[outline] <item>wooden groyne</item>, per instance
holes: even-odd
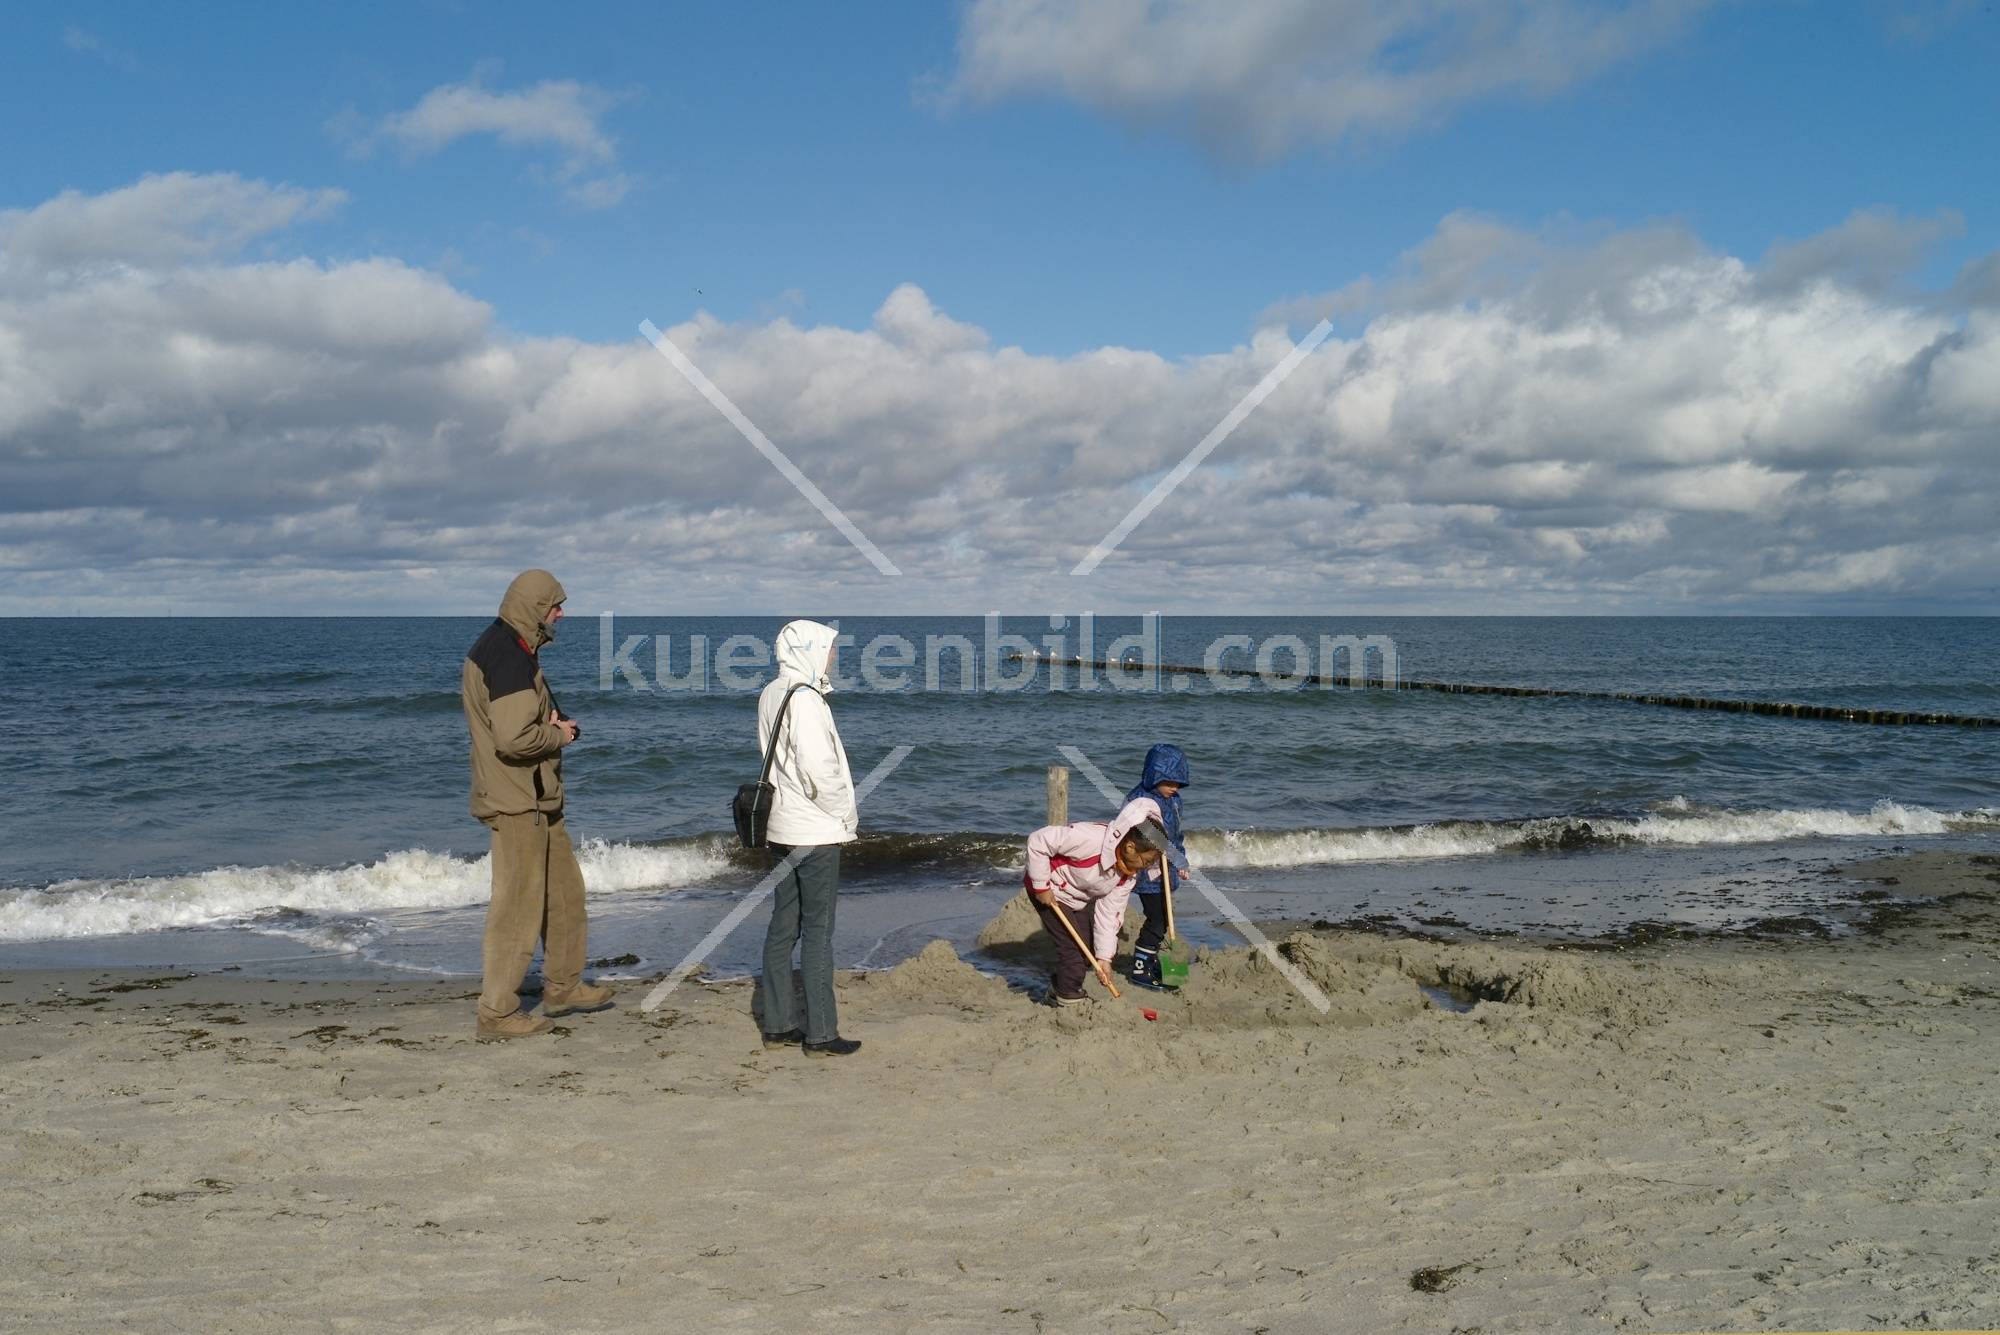
[[[1889,726],[1944,726],[1978,728],[2000,727],[2000,717],[1702,697],[1678,695],[1420,681],[1400,678],[1390,682],[1374,681],[1358,686],[1346,675],[1308,674],[1270,674],[1308,686],[1354,689],[1420,691],[1448,694],[1577,699],[1641,704],[1671,708]],[[1149,672],[1191,678],[1197,676],[1254,679],[1266,676],[1255,669],[1091,660],[1016,652],[1006,661],[1142,675]]]

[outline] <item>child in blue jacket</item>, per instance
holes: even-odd
[[[1184,886],[1187,863],[1181,825],[1181,790],[1191,783],[1188,759],[1179,747],[1164,743],[1151,746],[1145,758],[1140,783],[1127,794],[1126,802],[1142,798],[1152,798],[1159,806],[1162,824],[1168,840],[1165,862],[1171,865],[1176,893]],[[1166,934],[1165,896],[1159,866],[1143,872],[1135,888],[1144,916],[1144,924],[1137,941],[1129,975],[1132,981],[1151,988],[1159,984],[1158,950]]]

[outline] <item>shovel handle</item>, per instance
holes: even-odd
[[[1099,962],[1085,943],[1059,901],[1051,894],[1050,907],[1080,951],[1088,961],[1113,999],[1118,999],[1121,995],[1110,977],[1110,970]]]
[[[1175,925],[1172,894],[1172,878],[1171,865],[1163,852],[1161,863],[1162,887],[1167,924],[1166,929],[1166,941],[1178,941]]]

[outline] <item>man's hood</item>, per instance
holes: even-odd
[[[802,619],[789,622],[780,630],[775,647],[775,661],[780,679],[796,684],[809,685],[822,692],[830,691],[831,685],[826,669],[828,654],[838,638],[838,630],[821,623]]]
[[[1145,757],[1140,787],[1153,789],[1162,783],[1174,783],[1185,787],[1190,785],[1190,767],[1184,752],[1176,745],[1161,743],[1151,747]]]
[[[554,576],[545,570],[531,569],[520,573],[509,586],[500,604],[499,617],[532,649],[538,649],[555,638],[555,631],[547,620],[553,608],[566,600],[566,593]]]

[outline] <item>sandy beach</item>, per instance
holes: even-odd
[[[0,1218],[0,1305],[12,1330],[481,1330],[1433,1331],[1967,1329],[2000,1322],[2000,865],[1983,858],[1927,853],[1852,869],[1882,895],[1868,930],[1835,941],[1683,940],[1608,952],[1299,932],[1281,947],[1334,1003],[1322,1017],[1247,950],[1201,960],[1188,990],[1056,1013],[937,946],[892,971],[841,976],[842,1027],[868,1044],[858,1057],[824,1062],[760,1048],[747,984],[689,985],[650,1015],[629,986],[617,1011],[565,1020],[553,1038],[487,1046],[472,1041],[472,983],[269,982],[240,975],[14,971],[0,986],[0,1154],[12,1206]],[[1425,985],[1484,999],[1460,1012]]]

